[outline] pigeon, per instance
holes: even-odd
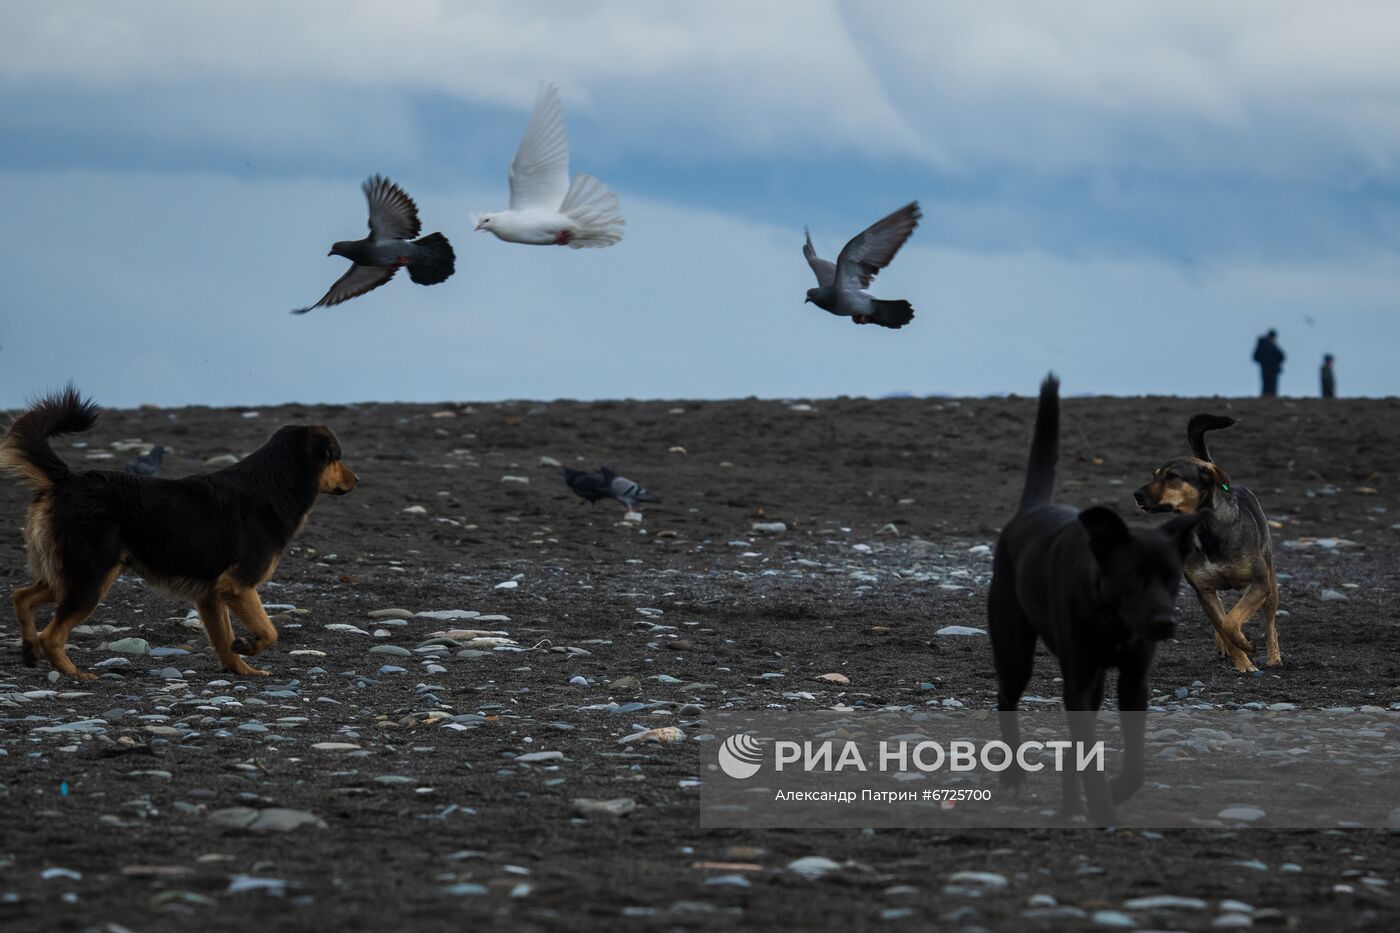
[[[123,471],[132,474],[148,476],[155,476],[159,473],[163,456],[168,452],[166,447],[159,445],[155,445],[148,452],[132,460],[124,466]]]
[[[422,228],[414,201],[398,185],[376,174],[362,184],[369,208],[369,235],[361,240],[336,242],[327,255],[341,255],[354,263],[345,274],[335,282],[321,299],[311,306],[294,310],[292,314],[304,314],[318,307],[330,307],[366,293],[388,282],[400,267],[406,267],[411,280],[422,285],[439,284],[454,273],[455,254],[447,238],[436,232],[415,240]]]
[[[602,475],[587,472],[565,466],[563,470],[566,483],[571,491],[583,498],[591,505],[602,499],[611,498],[609,487]]]
[[[659,503],[660,499],[654,497],[640,484],[619,475],[609,467],[603,465],[600,469],[602,479],[608,484],[609,496],[623,505],[629,512],[635,510],[635,506],[641,502],[648,502]]]
[[[620,241],[623,221],[617,196],[594,176],[579,172],[570,183],[568,163],[569,153],[558,89],[552,84],[542,84],[533,112],[509,171],[510,205],[507,211],[479,213],[475,229],[489,231],[503,241],[534,245],[559,245],[573,248],[608,247]]]
[[[819,287],[808,290],[806,300],[835,315],[851,317],[856,324],[871,323],[896,330],[913,320],[914,310],[907,300],[877,300],[864,292],[878,272],[887,266],[916,227],[921,215],[918,203],[912,202],[869,227],[846,244],[834,264],[817,256],[808,230],[803,253],[816,276]]]

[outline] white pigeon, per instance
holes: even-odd
[[[565,245],[573,248],[608,247],[620,241],[623,221],[617,196],[595,177],[579,172],[570,183],[568,146],[558,89],[552,84],[542,84],[533,113],[510,168],[510,209],[479,214],[476,230],[487,230],[503,241],[535,245]]]

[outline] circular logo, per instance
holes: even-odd
[[[729,777],[742,780],[751,777],[761,769],[762,749],[760,743],[748,734],[735,734],[726,739],[721,745],[718,751],[718,759],[721,770]]]

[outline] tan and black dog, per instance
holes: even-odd
[[[1205,615],[1213,627],[1217,649],[1229,658],[1238,672],[1256,671],[1249,655],[1253,647],[1243,633],[1243,625],[1262,607],[1264,613],[1267,667],[1282,663],[1276,627],[1279,592],[1273,561],[1269,525],[1256,497],[1246,487],[1231,483],[1229,476],[1212,459],[1206,441],[1205,432],[1231,427],[1237,420],[1226,416],[1196,414],[1187,425],[1188,442],[1194,456],[1173,459],[1154,471],[1152,480],[1134,493],[1137,504],[1143,511],[1187,513],[1209,509],[1207,518],[1195,529],[1196,544],[1186,561],[1185,576],[1196,592]],[[1231,611],[1225,612],[1219,592],[1238,589],[1243,592]]]
[[[319,493],[348,494],[359,480],[343,463],[340,443],[329,429],[319,426],[289,426],[279,429],[262,447],[236,464],[216,472],[171,480],[113,471],[73,471],[50,447],[50,437],[90,430],[97,418],[97,407],[71,387],[42,399],[13,422],[0,445],[0,469],[17,476],[36,491],[24,528],[33,583],[14,591],[13,600],[20,627],[24,662],[34,667],[40,654],[59,672],[89,680],[95,676],[79,670],[66,655],[68,634],[94,610],[125,566],[159,589],[194,603],[224,670],[243,675],[267,675],[243,661],[276,643],[277,633],[255,589],[271,577],[287,544],[302,528]],[[49,602],[57,603],[54,618],[38,633],[34,611]],[[229,613],[236,614],[250,635],[234,638]]]

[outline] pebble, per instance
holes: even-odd
[[[1009,883],[1008,879],[1000,873],[979,871],[958,871],[949,875],[947,880],[951,884],[969,884],[991,889],[999,889],[1007,887]]]
[[[1252,822],[1262,818],[1267,814],[1263,809],[1249,805],[1239,805],[1224,808],[1217,815],[1220,819]]]
[[[230,454],[223,454],[208,458],[203,463],[204,467],[215,468],[220,468],[233,465],[238,463],[239,459],[236,455]]]
[[[485,895],[489,893],[487,888],[481,884],[466,882],[462,882],[443,887],[443,893],[455,896],[476,896]]]
[[[850,681],[848,677],[838,672],[834,672],[820,675],[815,679],[838,684],[849,684]]]
[[[392,619],[408,620],[414,618],[413,613],[401,608],[385,608],[387,609],[372,610],[366,613],[368,618],[377,620]]]
[[[1253,918],[1249,914],[1232,912],[1220,914],[1212,922],[1212,926],[1216,928],[1251,928],[1254,924]]]
[[[1091,917],[1091,922],[1097,926],[1120,928],[1135,928],[1139,925],[1133,918],[1119,911],[1111,910],[1100,910],[1094,912]]]
[[[986,630],[967,626],[957,625],[951,625],[938,629],[935,634],[942,636],[983,636],[987,635]]]
[[[517,756],[513,761],[520,763],[532,764],[564,760],[565,756],[563,752],[557,751],[540,751]]]
[[[674,744],[683,742],[686,736],[684,731],[677,727],[667,726],[637,732],[624,737],[619,740],[619,744],[634,744],[650,742],[660,744]]]
[[[817,878],[829,872],[841,869],[840,864],[828,858],[821,856],[806,856],[790,862],[786,867],[788,871],[812,878]]]
[[[1198,898],[1166,894],[1141,897],[1125,901],[1123,907],[1129,910],[1160,910],[1165,909],[1204,910],[1209,906],[1208,901]]]
[[[610,817],[617,818],[625,816],[633,812],[637,805],[635,800],[631,798],[600,799],[592,798],[574,798],[572,802],[573,811],[575,815],[589,819],[597,817]]]
[[[305,827],[327,829],[326,823],[310,812],[294,809],[276,808],[257,809],[242,807],[213,810],[208,817],[211,822],[222,827],[253,832],[288,832]]]
[[[128,637],[109,642],[107,646],[108,650],[122,654],[145,655],[150,653],[150,645],[144,638]]]
[[[783,522],[760,522],[752,524],[752,531],[764,534],[780,534],[788,531],[788,526]]]
[[[412,656],[412,652],[407,649],[394,645],[375,645],[369,649],[369,653],[388,655],[407,658]]]

